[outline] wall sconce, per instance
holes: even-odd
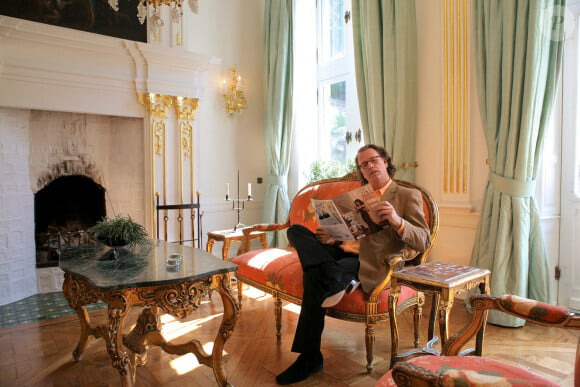
[[[225,103],[225,109],[228,116],[231,117],[236,113],[240,112],[246,108],[247,103],[244,90],[245,84],[241,77],[238,73],[236,68],[233,67],[230,69],[231,77],[229,84],[224,80],[224,90],[223,99]]]

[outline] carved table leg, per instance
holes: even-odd
[[[414,321],[414,344],[415,348],[419,348],[420,342],[420,336],[419,332],[423,314],[423,307],[425,300],[425,296],[423,292],[417,292],[417,303],[414,308],[414,315],[413,313]]]
[[[65,271],[65,279],[63,283],[63,294],[69,304],[75,311],[79,320],[81,331],[78,343],[72,354],[75,361],[79,361],[86,348],[89,336],[93,336],[96,338],[103,337],[98,330],[91,327],[91,321],[86,309],[85,305],[89,303],[96,302],[99,298],[98,294],[91,289],[84,281],[79,279]]]
[[[226,238],[223,243],[222,250],[222,256],[223,260],[228,260],[229,251],[231,242],[231,240]]]
[[[454,301],[452,291],[444,290],[440,300],[438,310],[439,322],[441,341],[441,349],[444,346],[448,338],[448,325],[449,315],[453,305]]]
[[[147,348],[145,342],[150,333],[154,332],[160,334],[161,328],[160,320],[157,307],[153,307],[151,308],[145,308],[139,316],[136,324],[130,333],[123,338],[124,345],[136,355],[134,358],[135,360],[139,359],[139,365],[144,365],[146,362],[146,352]]]
[[[130,306],[124,293],[114,293],[109,296],[107,301],[108,305],[108,325],[97,327],[101,330],[102,335],[106,342],[107,351],[112,360],[113,367],[117,369],[121,377],[122,386],[127,387],[133,386],[135,379],[135,366],[131,361],[127,353],[122,350],[122,330],[124,321],[129,311]]]
[[[208,237],[208,240],[206,246],[206,252],[207,250],[210,254],[212,252],[213,246],[215,242],[214,238]]]
[[[225,370],[222,363],[223,349],[225,343],[231,335],[240,312],[239,306],[236,302],[234,297],[231,292],[230,285],[228,277],[224,275],[219,281],[220,285],[218,289],[223,302],[224,312],[222,322],[215,340],[212,352],[212,367],[218,384],[222,386],[233,386],[227,380]]]
[[[85,306],[75,308],[75,311],[78,317],[81,329],[81,331],[78,344],[77,345],[73,352],[73,359],[79,362],[86,348],[89,336],[93,333],[92,329],[90,326],[90,318],[86,310]]]
[[[429,320],[428,335],[428,341],[430,341],[434,338],[434,334],[435,322],[437,318],[440,299],[440,293],[438,292],[432,292],[432,299],[431,312]]]

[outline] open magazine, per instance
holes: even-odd
[[[315,210],[318,220],[319,227],[323,228],[333,239],[343,241],[348,240],[353,241],[383,229],[389,222],[381,224],[375,215],[373,209],[379,201],[379,198],[370,185],[370,183],[337,196],[331,200],[310,199]]]

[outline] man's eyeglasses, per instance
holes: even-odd
[[[366,169],[371,165],[375,165],[383,158],[380,156],[375,156],[366,161],[359,164],[359,168],[362,169]]]

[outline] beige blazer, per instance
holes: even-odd
[[[401,254],[401,249],[407,247],[419,251],[424,251],[430,246],[430,232],[424,215],[421,192],[415,189],[398,186],[394,180],[383,195],[381,200],[390,202],[401,217],[405,219],[405,226],[403,234],[400,238],[395,230],[389,227],[379,232],[366,236],[360,240],[360,246],[359,259],[360,263],[359,278],[362,288],[366,293],[370,293],[385,277],[389,268],[389,258]]]

